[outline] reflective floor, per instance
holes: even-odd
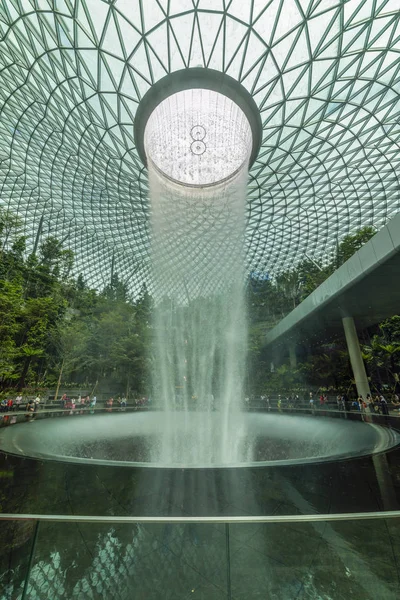
[[[191,524],[146,524],[126,525],[40,523],[25,599],[161,599],[207,598],[212,599],[340,600],[399,599],[400,519],[279,524]],[[149,469],[80,465],[27,459],[0,454],[0,512],[83,515],[216,516],[286,515],[396,510],[400,508],[400,448],[383,454],[338,462],[293,466],[240,469]],[[0,600],[21,600],[34,531],[34,522],[12,523],[1,524],[0,574]],[[397,419],[387,419],[385,425],[397,427]]]
[[[210,524],[147,524],[107,526],[96,524],[40,524],[26,595],[30,599],[134,599],[147,600],[200,598],[206,600],[238,599],[313,600],[397,600],[400,595],[398,563],[400,547],[400,519],[361,522],[349,521],[331,523],[257,524],[214,525]],[[30,544],[29,540],[9,553],[9,570],[0,577],[0,600],[20,600],[27,566]]]

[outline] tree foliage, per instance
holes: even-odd
[[[60,379],[63,385],[75,383],[85,387],[105,384],[116,393],[143,393],[149,386],[152,332],[151,320],[152,300],[144,285],[138,298],[130,298],[128,284],[116,272],[102,291],[93,290],[86,283],[84,274],[73,277],[74,253],[53,236],[40,240],[34,252],[27,254],[27,242],[19,217],[0,209],[0,389],[46,386],[55,386]],[[338,387],[352,383],[347,353],[344,346],[336,345],[333,349],[321,348],[312,356],[302,360],[294,370],[286,364],[278,366],[271,374],[270,363],[263,351],[265,333],[301,302],[374,234],[374,228],[366,227],[352,235],[346,236],[338,246],[336,257],[323,266],[307,258],[291,269],[281,273],[274,279],[251,277],[247,290],[247,306],[249,321],[249,346],[248,377],[249,387],[261,389],[268,380],[270,387],[298,386],[306,381],[313,385]],[[382,323],[363,347],[364,357],[372,374],[380,378],[385,375],[396,382],[400,372],[400,317],[394,317]]]
[[[320,265],[308,257],[289,270],[280,273],[277,277],[269,279],[265,277],[258,279],[256,273],[250,277],[247,292],[247,301],[249,317],[249,347],[251,356],[249,378],[254,388],[261,389],[267,380],[272,388],[288,385],[295,386],[305,382],[316,387],[323,385],[329,387],[338,387],[351,385],[351,375],[346,347],[337,346],[335,351],[326,352],[322,347],[312,356],[307,358],[294,370],[286,364],[279,366],[271,373],[263,352],[263,341],[266,333],[303,301],[339,267],[367,242],[375,233],[374,227],[364,227],[353,234],[346,236],[338,246],[335,257],[324,265]],[[392,349],[395,355],[388,361],[392,363],[397,357],[397,350]],[[375,348],[371,353],[376,361]],[[389,324],[385,324],[386,330],[389,331]],[[384,355],[385,351],[381,349],[379,354]],[[386,348],[387,355],[390,348]]]
[[[365,226],[357,231],[355,234],[350,234],[344,237],[340,244],[338,248],[337,255],[337,266],[341,265],[349,259],[357,251],[367,242],[375,235],[376,231],[374,227],[369,226]]]
[[[21,221],[9,212],[0,211],[0,389],[55,385],[62,370],[63,382],[83,384],[106,381],[118,392],[126,392],[128,388],[140,392],[147,386],[148,347],[149,343],[151,300],[144,286],[139,298],[134,300],[129,297],[127,284],[114,275],[109,285],[100,293],[88,287],[81,273],[76,279],[71,275],[74,263],[74,254],[52,235],[39,242],[36,253],[26,254],[26,238],[22,235]]]
[[[368,343],[362,346],[363,357],[368,366],[372,376],[378,381],[385,380],[392,386],[396,386],[400,378],[400,316],[396,315],[385,320],[374,329]]]
[[[365,227],[352,234],[346,236],[338,246],[336,256],[325,265],[319,265],[314,261],[307,258],[291,269],[280,273],[275,278],[258,280],[256,275],[250,277],[248,288],[248,304],[250,317],[252,323],[263,321],[267,329],[272,327],[301,302],[319,286],[342,264],[347,260],[369,240],[375,233],[375,229],[371,227]]]

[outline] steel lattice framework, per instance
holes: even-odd
[[[148,177],[135,149],[133,125],[138,104],[151,85],[165,75],[179,69],[201,66],[223,71],[239,81],[251,93],[260,110],[263,124],[262,148],[250,172],[247,237],[248,269],[271,273],[287,268],[307,256],[323,261],[330,257],[337,239],[365,224],[381,226],[399,209],[400,117],[400,14],[398,0],[3,0],[0,4],[0,204],[24,216],[32,245],[37,235],[55,235],[77,253],[77,271],[83,271],[91,283],[100,286],[109,281],[112,265],[133,287],[140,285],[148,270]]]

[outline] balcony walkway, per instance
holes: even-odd
[[[266,346],[320,338],[322,334],[333,334],[343,331],[342,318],[348,316],[354,317],[357,328],[361,329],[375,324],[390,316],[400,313],[400,212],[368,242],[277,325],[267,333],[265,340]]]

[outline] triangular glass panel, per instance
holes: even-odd
[[[146,0],[142,3],[142,7],[144,18],[145,30],[149,31],[159,24],[165,19],[165,15],[158,4],[153,0]]]
[[[170,0],[169,9],[169,15],[174,15],[180,13],[185,13],[183,12],[194,10],[194,4],[192,0]]]
[[[273,0],[264,11],[257,16],[255,20],[253,18],[253,26],[265,42],[266,44],[270,44],[272,35],[276,24],[276,20],[280,6],[281,0]]]
[[[297,28],[302,25],[304,20],[302,15],[299,10],[295,0],[283,0],[283,4],[277,23],[273,38],[273,42],[274,44],[283,37],[287,35],[293,28]]]
[[[123,56],[123,51],[121,46],[119,34],[117,29],[113,15],[111,15],[101,41],[101,45],[102,49],[107,51],[122,58]]]
[[[205,13],[201,12],[198,16],[199,27],[206,61],[206,63],[209,61],[211,53],[215,45],[216,38],[223,35],[223,15],[216,13]]]
[[[243,0],[229,0],[226,2],[228,14],[233,16],[247,24],[250,20],[251,3],[243,2]]]

